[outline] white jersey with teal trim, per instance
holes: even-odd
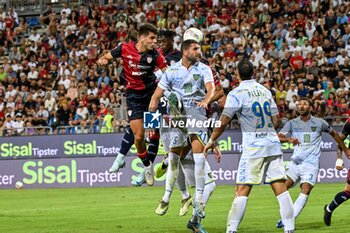
[[[182,65],[182,60],[181,60],[170,67],[164,72],[162,77],[158,85],[161,89],[176,92],[182,97],[184,107],[191,107],[195,106],[195,102],[201,102],[205,97],[206,93],[206,89],[205,84],[209,82],[214,82],[213,76],[210,68],[206,65],[200,62],[195,63],[190,69],[188,69]]]
[[[298,139],[301,144],[294,147],[294,151],[291,159],[297,164],[300,164],[301,162],[310,164],[319,167],[319,160],[321,152],[322,131],[328,133],[332,131],[332,127],[323,119],[311,116],[310,120],[306,121],[301,120],[300,117],[287,121],[284,126],[280,132],[285,135],[291,132],[291,136]]]
[[[249,158],[257,158],[282,155],[281,144],[273,125],[271,117],[278,115],[277,107],[270,91],[254,80],[245,80],[240,83],[240,85],[229,93],[226,102],[223,114],[231,118],[237,113],[242,131],[242,136],[243,150],[242,157]]]

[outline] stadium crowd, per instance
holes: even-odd
[[[55,11],[49,4],[40,17],[40,23],[36,26],[29,26],[26,18],[19,16],[14,8],[0,8],[0,121],[0,135],[45,134],[50,129],[54,132],[84,132],[84,128],[102,132],[110,132],[112,128],[123,131],[127,124],[126,118],[116,113],[124,110],[123,95],[125,89],[122,74],[122,61],[117,59],[105,67],[99,67],[96,61],[102,52],[116,47],[120,42],[137,39],[137,31],[140,25],[145,22],[153,23],[161,30],[167,29],[176,32],[174,47],[179,49],[184,31],[190,27],[196,27],[202,30],[204,37],[201,47],[203,56],[219,75],[220,82],[226,93],[235,88],[238,83],[235,73],[237,63],[245,58],[249,59],[255,66],[255,79],[271,91],[276,101],[282,122],[295,117],[299,97],[310,97],[314,102],[313,115],[327,119],[334,125],[342,125],[350,113],[349,105],[350,71],[350,5],[348,1],[336,0],[268,0],[252,1],[240,0],[172,1],[166,2],[159,0],[109,1],[103,6],[94,1],[72,6],[64,3],[60,11]],[[81,130],[73,131],[76,125]]]

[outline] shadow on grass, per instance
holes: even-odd
[[[323,222],[319,221],[315,222],[306,222],[305,224],[305,222],[301,224],[296,223],[296,230],[298,231],[302,231],[300,230],[306,231],[312,229],[314,230],[324,228],[326,226]]]

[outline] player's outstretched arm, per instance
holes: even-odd
[[[208,105],[210,101],[214,95],[215,87],[214,88],[214,83],[212,82],[208,82],[205,84],[206,90],[207,92],[205,97],[204,100],[198,103],[197,102],[197,106],[202,107],[206,109],[208,108]]]
[[[337,159],[342,159],[342,154],[343,150],[341,149],[339,145],[337,147]],[[347,136],[342,133],[341,133],[339,134],[338,134],[341,140],[343,141],[345,140]]]
[[[279,119],[278,115],[274,115],[276,116],[271,116],[271,119],[274,127],[276,130],[279,126],[280,122],[280,117]]]
[[[220,163],[222,155],[221,151],[218,145],[217,144],[213,150],[215,157],[218,163]]]
[[[155,112],[157,110],[160,98],[164,95],[164,90],[158,86],[153,95],[152,96],[149,106],[149,111],[151,112]]]
[[[112,56],[110,51],[104,51],[102,55],[99,57],[98,62],[98,63],[100,66],[108,64],[108,60],[112,59],[114,57]]]
[[[221,85],[216,85],[218,86],[215,86],[214,94],[212,98],[209,100],[209,104],[213,103],[213,102],[218,100],[224,96],[224,91]]]
[[[283,143],[288,142],[294,144],[292,145],[296,145],[300,144],[300,143],[297,138],[290,137],[286,137],[286,135],[282,133],[279,133],[278,136],[281,143]]]
[[[216,141],[220,136],[223,132],[231,120],[231,117],[225,116],[227,115],[222,114],[219,121],[221,122],[220,125],[220,127],[214,128],[214,130],[209,140],[204,149],[204,154],[207,155],[209,150],[212,149],[214,149],[216,145]]]
[[[339,145],[337,145],[337,158],[336,162],[335,167],[337,170],[343,170],[344,168],[344,162],[342,158],[342,154],[343,150],[341,149]],[[340,137],[343,142],[347,136],[343,135],[345,134],[340,133],[339,136]]]
[[[350,159],[350,149],[346,148],[346,147],[343,141],[345,138],[345,134],[344,137],[341,137],[333,128],[330,133],[329,133],[337,143],[339,147],[343,152],[344,150],[345,155]],[[339,159],[339,155],[337,155],[338,157]]]

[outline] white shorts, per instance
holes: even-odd
[[[254,185],[259,184],[263,181],[265,183],[271,183],[275,181],[282,180],[286,180],[284,165],[282,155],[278,155],[276,156],[272,156],[260,158],[241,158],[237,174],[236,184],[241,184]]]
[[[183,133],[179,128],[161,128],[160,131],[160,137],[162,141],[163,146],[166,153],[169,153],[171,148],[183,147],[187,146],[187,134]]]
[[[311,165],[305,164],[303,163],[297,164],[291,160],[288,164],[287,168],[286,175],[293,180],[294,184],[293,185],[297,184],[299,182],[301,183],[299,184],[308,183],[313,186],[316,184],[319,170],[318,168]]]
[[[182,167],[183,167],[186,179],[187,185],[187,186],[194,187],[195,187],[195,183],[194,166],[195,168],[194,160],[192,159],[187,159],[187,156],[185,159],[181,160]],[[212,172],[208,162],[206,160],[205,165],[205,173],[206,175],[205,180],[205,184],[208,184],[215,181],[214,180],[212,177]]]
[[[193,107],[189,108],[185,108],[185,113],[188,122],[194,123],[194,125],[191,124],[187,129],[189,135],[190,134],[195,134],[199,135],[199,137],[203,144],[206,144],[208,140],[208,129],[203,123],[208,120],[207,119],[206,115],[206,111],[204,108],[196,107]],[[203,124],[198,124],[195,122],[200,122]]]

